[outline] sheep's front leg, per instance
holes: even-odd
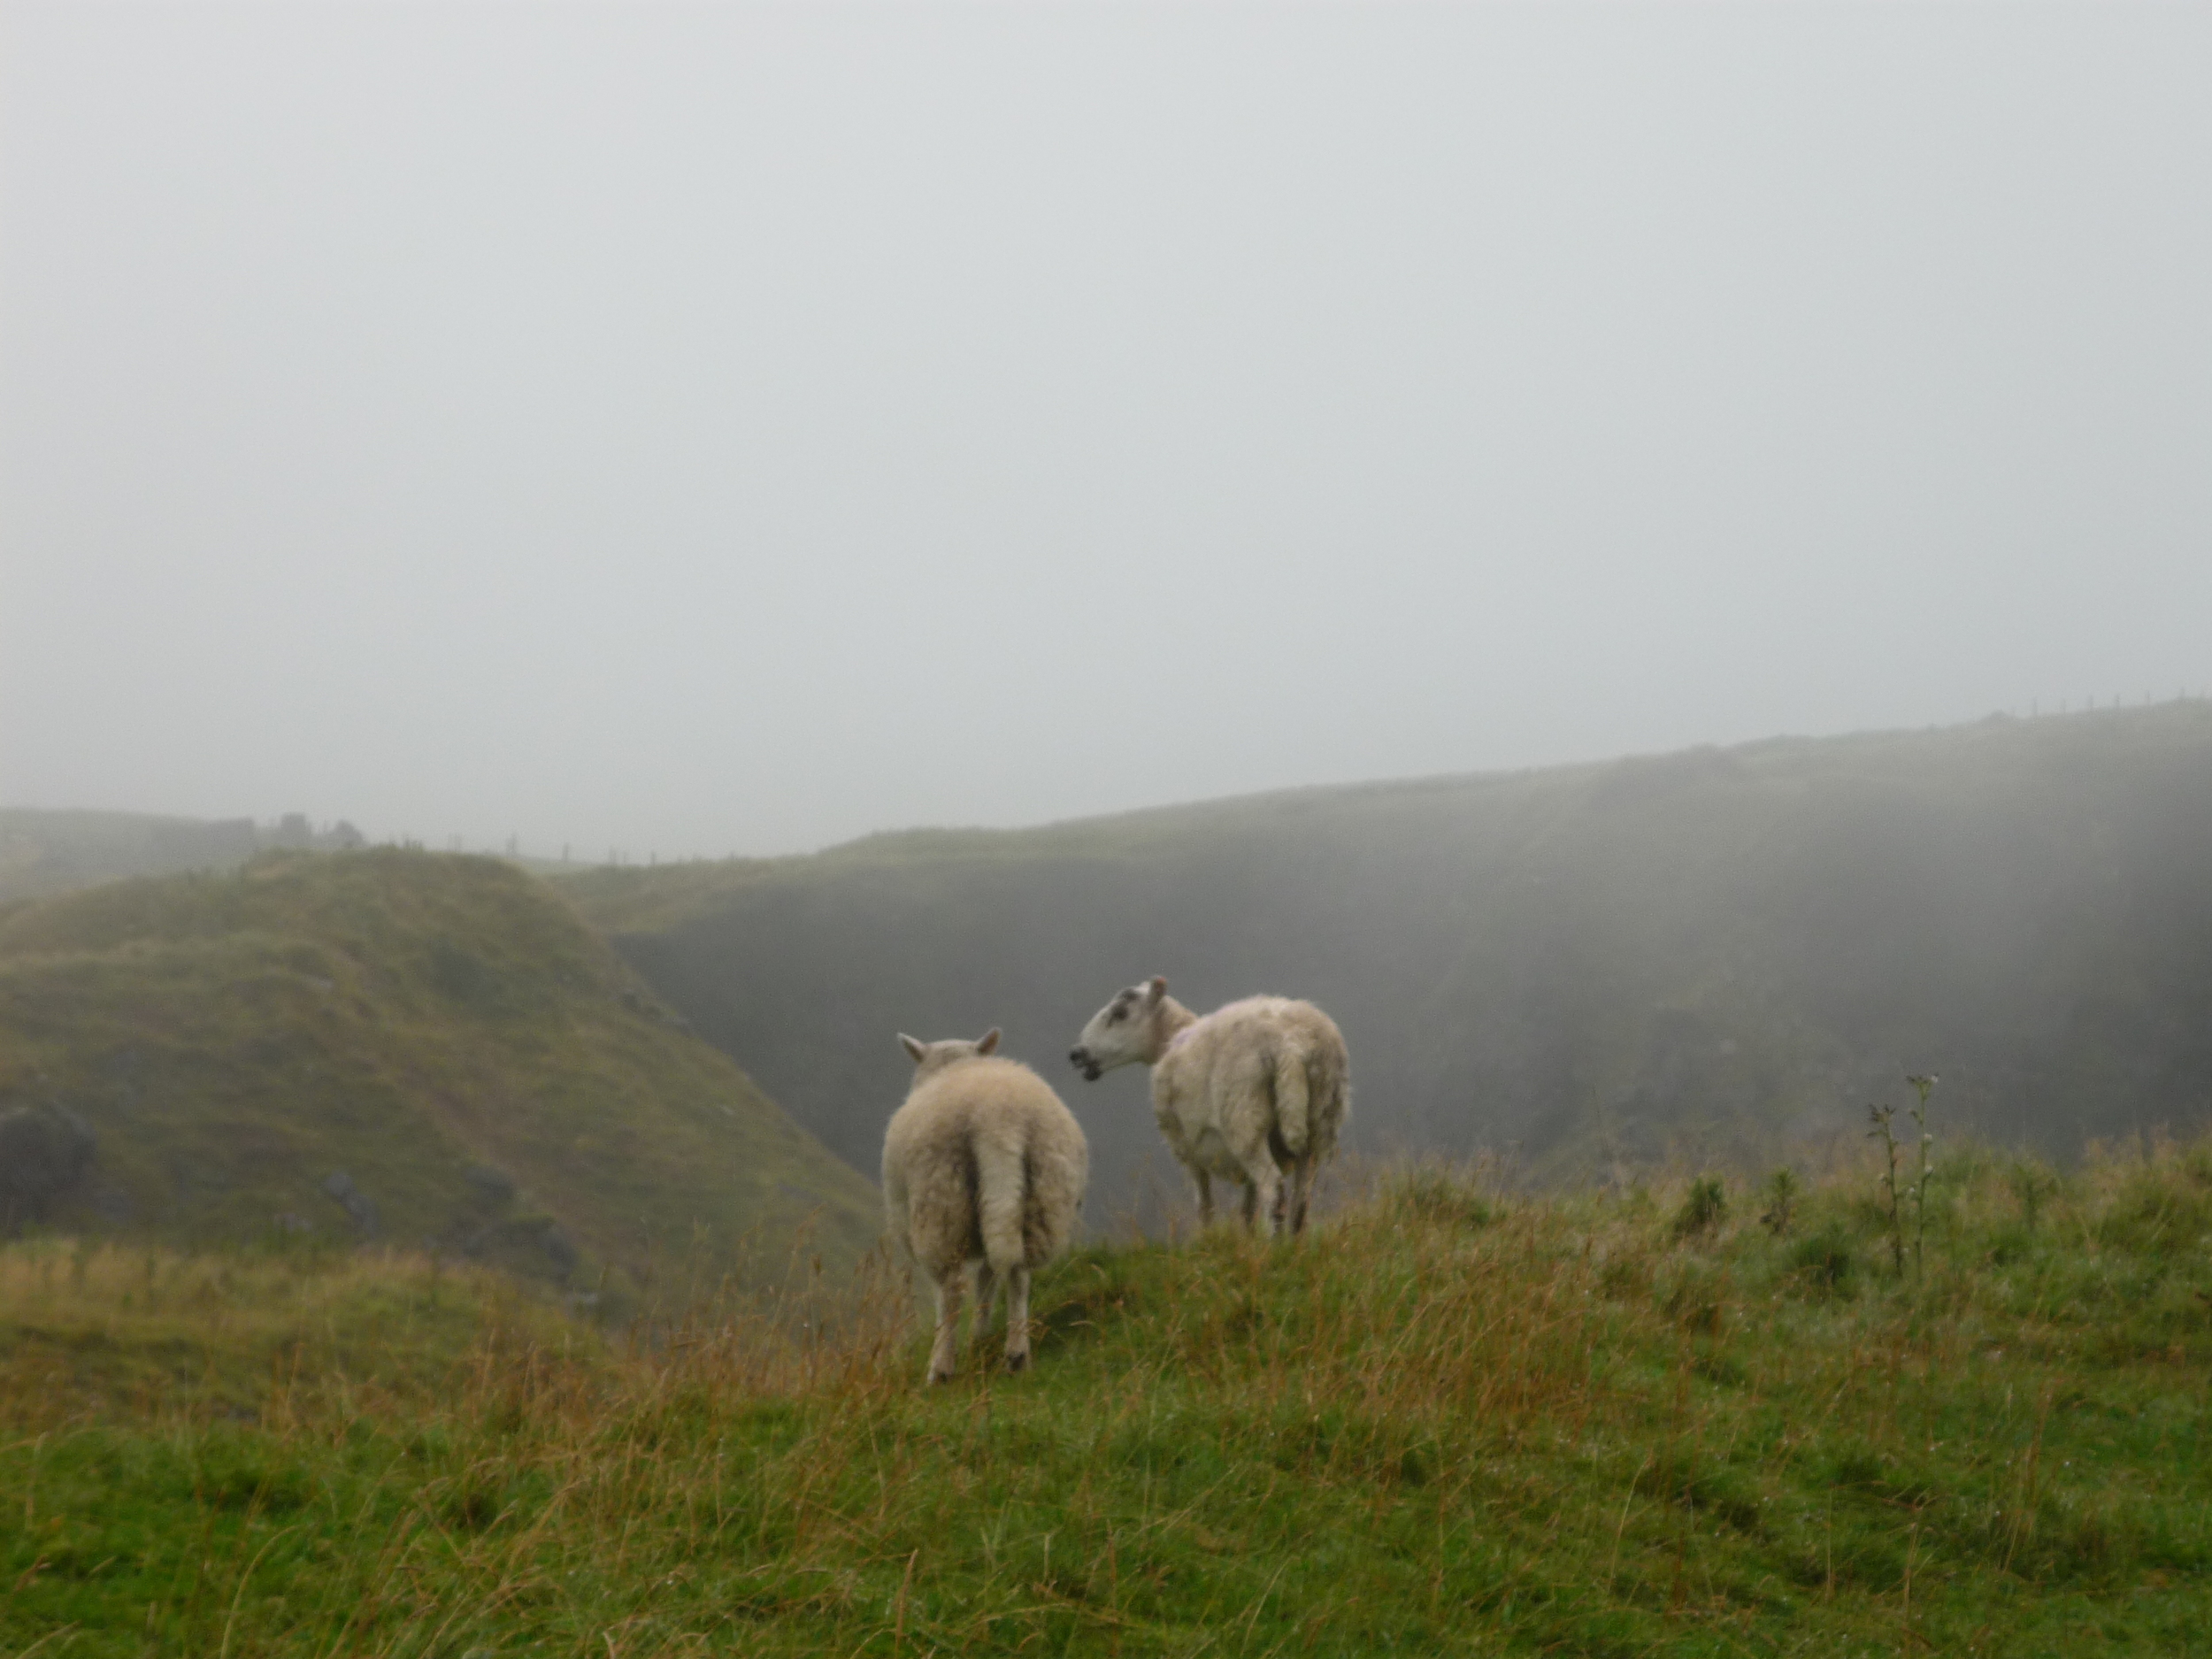
[[[949,1382],[955,1374],[956,1357],[956,1331],[964,1288],[964,1273],[956,1268],[936,1282],[938,1317],[928,1374],[930,1382]]]
[[[1030,1341],[1028,1324],[1028,1296],[1031,1275],[1027,1266],[1016,1266],[1006,1273],[1008,1322],[1006,1360],[1009,1371],[1020,1371],[1027,1367],[1030,1357]]]
[[[1197,1191],[1201,1228],[1205,1229],[1211,1225],[1214,1215],[1212,1190],[1210,1173],[1201,1167],[1193,1171]]]

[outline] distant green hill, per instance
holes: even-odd
[[[1664,1158],[1751,1163],[1863,1128],[1863,1105],[1914,1070],[1941,1074],[1943,1110],[1991,1137],[2070,1152],[2086,1137],[2202,1122],[2212,1107],[2212,706],[2186,703],[2132,710],[1827,740],[1786,740],[1568,769],[1289,793],[1005,833],[941,831],[877,837],[804,859],[585,872],[563,885],[665,998],[845,1158],[867,1169],[903,1082],[895,1030],[933,1037],[1003,1025],[1010,1050],[1043,1066],[1094,1139],[1095,1212],[1128,1202],[1142,1160],[1162,1164],[1141,1077],[1123,1072],[1087,1088],[1057,1057],[1112,989],[1156,971],[1198,1008],[1263,989],[1313,997],[1338,1016],[1354,1056],[1356,1147],[1517,1150],[1525,1171],[1562,1175]]]
[[[723,1272],[743,1263],[780,1273],[799,1228],[830,1263],[849,1263],[875,1239],[878,1210],[870,1187],[791,1122],[725,1055],[685,1033],[552,889],[496,859],[380,850],[336,854],[265,854],[232,873],[134,879],[15,910],[0,920],[0,1222],[197,1246],[291,1233],[434,1247],[583,1289]]]

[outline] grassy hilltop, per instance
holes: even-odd
[[[719,1306],[627,1349],[505,1295],[499,1280],[395,1258],[213,1260],[44,1243],[0,1252],[0,1648],[69,1654],[687,1655],[1463,1654],[2090,1655],[2203,1653],[2212,1622],[2212,1145],[2142,1148],[2072,1174],[1942,1145],[1923,1215],[1908,1196],[1896,1230],[1863,1165],[1790,1202],[1736,1188],[1518,1199],[1438,1171],[1399,1173],[1291,1246],[1221,1233],[1195,1242],[1090,1246],[1040,1279],[1036,1369],[922,1386],[923,1344],[894,1285],[863,1280],[834,1317],[768,1299]]]
[[[1552,771],[1295,792],[1005,833],[942,831],[876,837],[809,858],[588,872],[564,885],[659,992],[843,1157],[867,1169],[904,1078],[892,1032],[938,1037],[1003,1025],[1011,1051],[1043,1066],[1091,1133],[1101,1206],[1125,1203],[1157,1138],[1134,1072],[1086,1088],[1059,1060],[1081,1023],[1116,987],[1156,971],[1200,1009],[1261,989],[1313,997],[1337,1016],[1354,1055],[1356,1144],[1370,1149],[1518,1148],[1524,1171],[1563,1177],[1663,1160],[1756,1162],[1848,1132],[1859,1109],[1908,1070],[1940,1073],[1950,1111],[1998,1141],[2073,1149],[2089,1136],[2205,1122],[2212,1100],[2212,705],[2185,703],[2139,710],[1828,740],[1789,740]]]
[[[19,1152],[0,1185],[12,1220],[88,1237],[132,1237],[189,1248],[282,1236],[432,1247],[583,1290],[731,1271],[747,1253],[780,1256],[800,1230],[833,1264],[848,1264],[872,1243],[879,1225],[872,1190],[785,1117],[723,1054],[684,1033],[611,951],[544,885],[496,860],[391,851],[263,856],[234,872],[130,879],[0,913],[0,1128]],[[27,1170],[42,1157],[56,1167],[43,1191]]]

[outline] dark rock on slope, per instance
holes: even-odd
[[[81,1116],[65,1107],[42,1105],[0,1110],[0,1235],[12,1232],[31,1222],[42,1220],[58,1200],[78,1186],[91,1167],[97,1147],[97,1135]]]

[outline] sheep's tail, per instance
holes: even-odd
[[[1285,1148],[1294,1159],[1304,1156],[1311,1141],[1313,1126],[1306,1056],[1294,1044],[1279,1043],[1274,1061],[1273,1090],[1277,1131]]]
[[[1333,1155],[1350,1106],[1350,1082],[1340,1052],[1333,1055],[1325,1054],[1317,1057],[1310,1071],[1315,1093],[1311,1110],[1313,1124],[1313,1153],[1324,1159]]]
[[[985,1257],[994,1271],[1003,1274],[1025,1264],[1026,1258],[1024,1223],[1028,1182],[1026,1149],[1020,1136],[999,1137],[987,1134],[978,1136],[975,1147],[979,1221]]]

